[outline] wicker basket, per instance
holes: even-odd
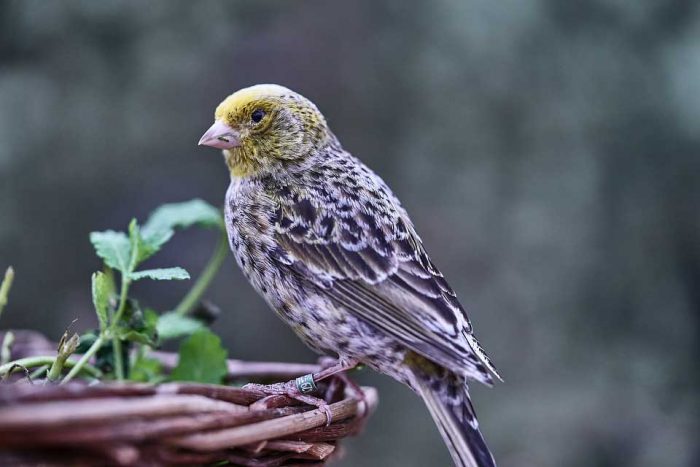
[[[329,404],[333,419],[329,426],[324,412],[285,396],[267,396],[259,391],[230,386],[188,383],[144,384],[98,384],[70,383],[62,386],[33,384],[27,380],[0,385],[0,465],[189,465],[216,464],[254,466],[321,465],[339,453],[337,441],[358,432],[367,416],[377,404],[377,392],[372,388],[363,388],[364,402],[350,395],[340,377],[319,383],[319,392]],[[317,370],[318,366],[274,363],[253,363],[231,360],[228,365],[231,379],[282,380]],[[163,354],[159,356],[167,365],[170,355]]]

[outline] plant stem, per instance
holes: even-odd
[[[122,281],[119,302],[119,306],[117,311],[113,316],[110,326],[112,337],[112,343],[115,375],[117,380],[122,381],[124,378],[124,369],[122,355],[122,347],[121,342],[116,332],[117,323],[119,323],[126,309],[127,297],[128,290],[131,280],[124,274],[122,274]]]
[[[33,381],[33,380],[38,379],[41,375],[49,370],[49,365],[42,365],[29,375],[29,379]]]
[[[27,369],[39,366],[50,365],[55,361],[56,357],[52,356],[37,356],[33,357],[28,357],[9,362],[0,366],[0,376],[1,376],[16,368],[23,368]],[[81,371],[91,374],[93,376],[98,377],[102,374],[98,369],[91,365],[85,363],[81,364],[82,359],[77,362],[73,360],[66,360],[65,367],[72,368],[71,372],[75,372],[76,374]]]
[[[47,375],[46,382],[50,383],[56,381],[60,376],[64,366],[65,362],[59,357],[57,357],[52,364]]]
[[[131,281],[128,277],[122,274],[122,281],[118,308],[116,312],[113,316],[111,323],[110,322],[111,329],[114,329],[119,321],[120,321],[125,311],[126,307],[128,289]]]
[[[124,368],[122,352],[122,344],[120,339],[116,335],[112,339],[113,356],[115,376],[118,381],[123,381],[125,376],[124,373]]]
[[[0,347],[0,365],[7,363],[11,358],[11,349],[13,344],[15,340],[15,334],[11,331],[7,331],[3,338],[2,344]]]
[[[131,282],[131,274],[137,265],[138,248],[132,240],[130,263],[129,261],[128,271],[121,271],[121,288],[118,308],[110,324],[110,331],[112,342],[115,376],[118,381],[124,381],[124,368],[122,356],[122,348],[121,341],[116,331],[118,324],[121,320],[126,308],[128,290]]]
[[[228,254],[228,244],[226,235],[224,232],[220,237],[215,250],[204,269],[193,286],[182,300],[177,306],[174,311],[178,315],[185,315],[191,311],[197,304],[220,268]]]
[[[63,384],[68,382],[82,370],[80,369],[91,367],[88,363],[89,359],[97,352],[102,345],[105,339],[101,333],[92,345],[88,350],[79,360],[73,367],[69,373],[63,379],[60,384]],[[66,367],[70,362],[70,360],[66,361]]]
[[[66,331],[61,339],[58,346],[58,354],[55,360],[49,370],[44,384],[57,381],[60,377],[63,369],[68,358],[74,353],[78,346],[80,340],[78,335],[74,334],[69,338]]]
[[[14,271],[11,266],[6,269],[3,281],[0,285],[0,316],[2,313],[4,308],[8,301],[8,297],[9,293],[14,277]]]

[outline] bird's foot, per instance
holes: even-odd
[[[333,417],[328,403],[323,399],[308,394],[317,390],[313,379],[313,375],[309,374],[290,381],[265,385],[252,383],[246,384],[242,389],[256,390],[268,395],[283,395],[308,405],[314,406],[323,411],[326,416],[326,426],[331,425]]]
[[[317,389],[316,382],[332,377],[336,377],[344,383],[346,388],[350,388],[358,402],[363,407],[358,407],[359,416],[364,418],[367,411],[364,395],[360,387],[349,378],[344,372],[357,366],[359,362],[355,359],[339,360],[324,358],[319,361],[322,368],[320,372],[304,375],[290,381],[266,385],[250,383],[242,387],[246,389],[256,390],[268,395],[283,395],[318,408],[324,412],[327,418],[327,426],[332,423],[332,413],[327,402],[322,398],[311,396]]]
[[[319,362],[322,368],[321,372],[314,375],[321,375],[325,373],[325,377],[332,376],[341,382],[346,390],[351,396],[357,400],[358,404],[358,419],[363,420],[367,418],[368,414],[368,406],[365,395],[360,386],[347,375],[346,371],[350,370],[362,364],[357,359],[337,360],[330,357],[320,357]],[[318,376],[314,380],[319,381]]]

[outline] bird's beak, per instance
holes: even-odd
[[[239,132],[220,120],[216,120],[214,124],[210,127],[200,139],[198,144],[221,149],[229,149],[240,146],[240,141]]]

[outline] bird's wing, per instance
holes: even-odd
[[[430,259],[404,210],[383,182],[368,181],[367,183],[330,185],[298,192],[282,187],[277,211],[273,217],[279,251],[278,260],[304,280],[309,280],[345,309],[390,335],[410,349],[452,370],[490,384],[492,375],[499,376],[473,335],[470,322],[455,293]]]

